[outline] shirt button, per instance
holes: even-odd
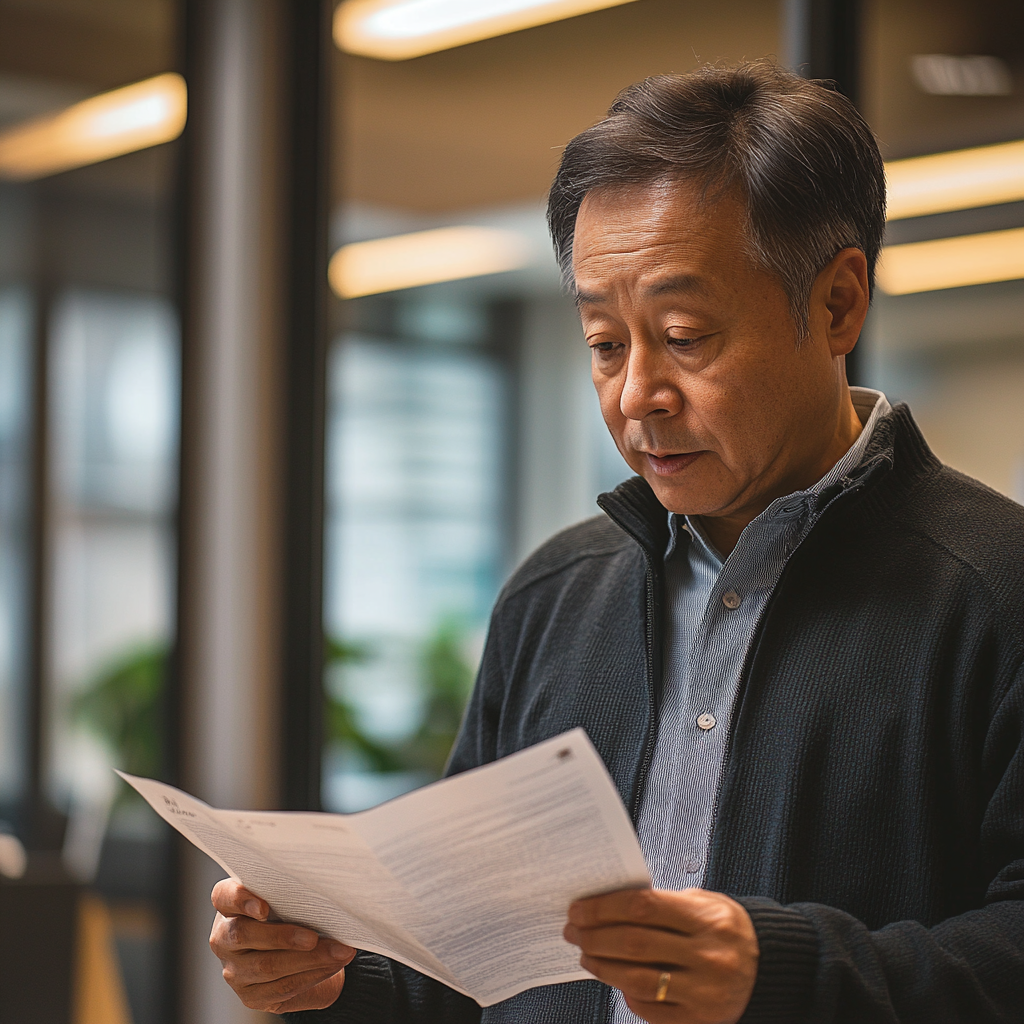
[[[737,609],[741,603],[741,597],[734,591],[730,590],[722,596],[722,601],[726,608],[733,610]]]
[[[694,874],[698,872],[702,865],[702,861],[698,858],[694,856],[690,856],[684,861],[683,866],[684,872],[688,874]]]
[[[696,718],[696,723],[701,730],[707,731],[715,727],[717,723],[717,721],[714,715],[709,713],[703,713]]]

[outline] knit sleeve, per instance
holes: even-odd
[[[740,898],[753,920],[762,952],[754,993],[741,1024],[907,1024],[924,1020],[938,1024],[1007,1024],[1024,1020],[1024,674],[1022,670],[1000,704],[987,737],[988,764],[995,782],[982,820],[981,838],[990,866],[990,881],[980,906],[929,926],[915,920],[899,920],[873,930],[843,910],[815,903],[780,904],[763,898]]]
[[[481,1009],[474,1001],[435,981],[387,958],[362,951],[347,968],[344,988],[337,1001],[330,1007],[322,1010],[287,1013],[282,1017],[297,1024],[480,1024]]]
[[[1021,1020],[1020,1009],[1024,1002],[1024,901],[1002,901],[948,920],[931,929],[913,921],[899,921],[876,931],[835,908],[809,903],[767,908],[763,899],[751,912],[762,946],[762,960],[752,999],[741,1024],[894,1024],[926,1020],[944,1024],[1006,1024]]]
[[[751,917],[757,935],[760,951],[758,973],[750,1003],[742,1019],[742,1024],[769,1024],[782,1021],[794,1023],[805,1019],[817,968],[818,950],[818,937],[812,922],[797,909],[783,906],[772,900],[756,896],[738,899]]]

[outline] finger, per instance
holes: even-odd
[[[667,964],[692,967],[695,953],[695,939],[658,928],[650,928],[632,925],[618,925],[589,929],[581,929],[571,924],[566,924],[563,934],[567,941],[578,946],[587,955],[648,964]]]
[[[664,999],[655,1001],[663,968],[657,967],[638,966],[632,963],[609,959],[589,956],[585,954],[580,959],[581,966],[601,981],[622,991],[624,995],[630,998],[647,1002],[678,1004],[681,991],[681,970],[672,977]]]
[[[245,888],[238,880],[230,878],[216,883],[211,895],[211,901],[218,912],[225,916],[243,915],[260,920],[267,920],[270,909],[267,903]]]
[[[326,971],[329,976],[348,964],[354,957],[356,951],[332,940],[326,940],[315,950],[307,952],[275,950],[263,952],[253,951],[237,954],[223,960],[225,971],[231,975],[230,983],[233,987],[264,984],[311,971]]]
[[[260,922],[244,916],[228,917],[218,914],[211,933],[210,941],[216,952],[222,949],[226,953],[248,950],[270,950],[281,949],[314,950],[321,939],[315,931],[297,925]]]
[[[322,1009],[332,1006],[337,1000],[342,990],[346,978],[343,970],[324,981],[302,992],[295,995],[278,1005],[269,1008],[271,1012],[278,1013],[293,1012]]]
[[[569,906],[568,921],[580,928],[590,928],[614,924],[641,924],[669,929],[685,934],[691,934],[702,927],[707,909],[706,897],[714,895],[698,889],[691,889],[680,892],[649,889],[619,891],[578,901]]]
[[[333,971],[328,968],[321,968],[289,975],[272,981],[249,985],[230,980],[225,971],[225,979],[238,994],[244,1003],[251,1008],[268,1010],[309,992],[339,972],[336,966]]]

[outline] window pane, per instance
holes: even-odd
[[[109,910],[120,971],[134,1024],[156,1024],[170,1013],[163,991],[163,909],[170,884],[166,831],[155,816],[125,799],[111,764],[160,773],[160,737],[167,720],[159,715],[175,584],[173,518],[176,489],[178,327],[172,305],[174,256],[171,217],[177,148],[171,142],[131,152],[133,117],[108,106],[98,135],[109,145],[105,160],[75,147],[82,135],[56,134],[33,148],[7,138],[0,184],[0,738],[0,791],[25,787],[17,775],[30,739],[20,698],[29,686],[42,709],[36,804],[22,807],[25,837],[44,855],[60,854]],[[177,0],[86,3],[32,1],[0,4],[0,131],[30,129],[35,119],[64,112],[80,101],[175,70]],[[23,424],[44,410],[46,442],[32,437],[36,471],[48,462],[40,508],[26,509]],[[33,392],[27,366],[47,363],[44,409],[28,412]],[[23,518],[26,512],[47,534],[26,555]],[[41,595],[41,622],[28,621],[28,583]],[[26,650],[42,655],[24,680]],[[170,113],[170,104],[149,104],[146,111]],[[29,307],[37,322],[25,326]]]
[[[1024,280],[1013,280],[935,288],[901,295],[878,290],[864,338],[867,382],[883,388],[891,399],[907,400],[934,452],[944,461],[1012,497],[1024,502]],[[967,3],[960,0],[877,0],[866,7],[864,112],[879,138],[884,159],[895,160],[1011,141],[1024,137],[1024,103],[1014,47],[1024,31],[1024,7],[1014,2]],[[889,221],[886,242],[895,246],[936,239],[952,239],[1024,227],[1024,202],[988,203],[982,199],[963,208]]]
[[[92,795],[89,788],[107,785],[112,751],[83,724],[89,714],[76,708],[76,696],[94,687],[112,666],[168,646],[172,629],[173,538],[171,533],[177,428],[177,325],[169,304],[160,298],[76,290],[57,299],[52,316],[51,354],[53,591],[49,787],[58,807]],[[159,752],[153,751],[152,770],[160,771]]]
[[[361,744],[333,745],[328,752],[324,804],[337,809],[357,810],[437,776],[451,740],[450,723],[436,721],[446,712],[457,723],[475,655],[501,573],[502,547],[501,498],[505,484],[502,446],[506,383],[502,366],[479,344],[443,345],[350,333],[339,338],[332,355],[329,433],[326,614],[329,634],[350,653],[350,663],[335,667],[332,689],[334,717],[347,714]]]

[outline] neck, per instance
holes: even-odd
[[[759,495],[756,502],[722,515],[705,515],[699,517],[700,524],[708,539],[722,555],[727,556],[733,551],[744,529],[777,498],[811,487],[841,460],[858,438],[863,428],[852,402],[849,388],[844,382],[842,399],[836,421],[836,427],[827,444],[812,457],[779,478],[773,487]]]

